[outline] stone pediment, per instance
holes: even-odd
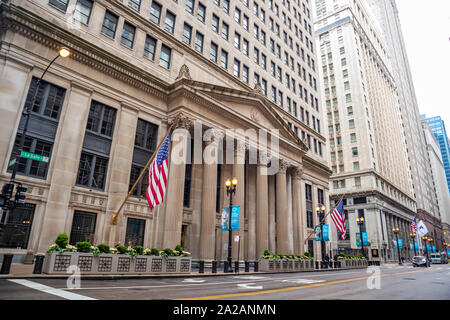
[[[262,128],[268,130],[275,129],[279,130],[280,139],[292,144],[297,145],[302,151],[307,152],[308,148],[289,127],[274,108],[279,108],[269,101],[256,89],[251,92],[222,87],[192,80],[187,77],[185,77],[173,85],[173,90],[179,85],[187,87],[192,90],[191,92],[208,100],[208,105],[215,104],[215,109],[219,108],[220,112],[224,111],[230,113],[229,116],[237,117],[248,124],[244,129],[253,128],[257,129]]]

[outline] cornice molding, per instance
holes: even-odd
[[[167,91],[170,83],[165,82],[122,59],[119,58],[50,22],[41,18],[33,13],[12,4],[0,4],[0,32],[4,32],[10,30],[56,51],[63,45],[72,49],[72,53],[71,60],[77,61],[94,69],[104,73],[114,78],[127,83],[159,98],[165,100],[167,96]]]

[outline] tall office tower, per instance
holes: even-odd
[[[438,211],[437,200],[433,191],[433,177],[428,165],[426,143],[422,133],[420,115],[406,50],[403,37],[398,11],[395,0],[368,0],[366,2],[374,14],[382,30],[385,41],[387,53],[390,59],[392,66],[392,71],[396,86],[403,125],[407,155],[412,178],[413,196],[417,203],[417,208],[424,214],[429,214],[435,217],[438,217]]]
[[[30,185],[26,205],[1,217],[0,246],[43,253],[59,233],[66,232],[72,241],[113,244],[117,242],[159,248],[173,248],[179,243],[197,259],[211,260],[227,258],[228,232],[221,232],[221,212],[229,202],[224,181],[236,176],[238,184],[233,204],[240,207],[239,230],[232,233],[240,236],[240,250],[233,243],[233,259],[257,259],[265,249],[280,253],[301,253],[308,251],[321,257],[318,245],[304,239],[319,221],[313,209],[318,205],[328,205],[328,180],[331,173],[326,155],[313,29],[311,0],[165,0],[33,0],[1,0],[0,95],[0,156],[1,180],[3,184],[12,176],[8,164],[16,153],[24,122],[21,117],[24,106],[31,106],[33,94],[37,92],[37,103],[33,106],[25,142],[25,151],[49,157],[49,163],[20,159],[17,180]],[[198,163],[170,163],[166,196],[162,204],[150,212],[145,196],[148,181],[143,177],[119,214],[117,225],[110,222],[139,174],[170,126],[188,129],[176,142],[189,149]],[[252,162],[251,152],[257,150],[261,159],[267,159],[267,147],[273,164],[280,163],[275,175],[264,175],[265,162]],[[37,81],[62,45],[74,50],[70,58],[55,60],[36,91]],[[202,162],[203,150],[212,150],[222,162]],[[279,156],[274,157],[270,143],[279,137]],[[207,134],[205,141],[194,140],[194,133]],[[228,140],[222,135],[237,128],[248,135],[233,131]],[[269,146],[264,147],[265,132]]]
[[[432,238],[436,239],[435,243],[438,248],[440,248],[444,242],[448,243],[448,236],[446,236],[450,231],[450,195],[448,191],[447,182],[440,146],[440,143],[433,132],[427,120],[423,119],[422,122],[422,127],[424,136],[427,143],[427,148],[430,166],[433,176],[433,189],[436,194],[437,201],[439,208],[439,216],[434,220],[428,221],[427,226]]]
[[[426,115],[421,115],[421,120],[426,120],[431,130],[435,136],[439,144],[442,160],[444,167],[448,190],[450,194],[450,145],[444,122],[440,116],[433,117],[427,118]]]
[[[409,237],[409,225],[416,212],[416,203],[414,199],[401,116],[395,76],[382,31],[366,5],[366,1],[316,0],[316,16],[315,27],[322,65],[322,95],[327,114],[330,154],[330,159],[333,173],[330,185],[330,194],[332,199],[337,200],[343,195],[345,199],[345,209],[348,213],[347,241],[337,240],[336,249],[359,254],[361,248],[356,241],[359,228],[356,222],[356,217],[364,217],[365,221],[362,227],[362,232],[367,232],[368,240],[366,247],[371,258],[387,260],[398,259],[397,249],[394,251],[392,227],[399,227],[401,232],[399,237],[406,241]],[[406,256],[410,253],[408,248],[402,248],[401,255]]]

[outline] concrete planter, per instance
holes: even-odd
[[[82,274],[87,275],[129,275],[163,273],[191,273],[191,257],[169,257],[168,260],[158,256],[154,256],[140,255],[133,258],[129,255],[123,254],[101,254],[97,257],[90,253],[64,253],[54,252],[50,254],[47,254],[44,261],[43,272],[47,274],[69,274],[73,273],[75,269],[70,266],[77,266]]]
[[[296,261],[298,260],[277,260],[279,261],[268,259],[260,259],[259,262],[259,271],[268,272],[292,272],[299,271],[314,270],[313,265],[310,260]]]
[[[367,260],[351,259],[352,260],[343,259],[339,259],[339,261],[341,264],[341,268],[353,269],[354,268],[364,268],[368,266],[368,264]]]

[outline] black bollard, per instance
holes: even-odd
[[[215,261],[212,261],[212,273],[217,273],[217,261],[213,260]]]
[[[228,261],[224,261],[224,273],[227,273],[228,271]]]
[[[258,272],[259,270],[259,265],[258,261],[254,261],[254,272]]]
[[[239,261],[235,261],[235,273],[239,273]]]
[[[0,271],[0,274],[8,274],[10,273],[10,269],[13,257],[13,254],[4,254],[3,259],[2,267]]]
[[[199,273],[204,273],[204,261],[199,261]]]
[[[250,270],[250,265],[249,261],[245,261],[245,272],[249,272]]]
[[[35,260],[33,274],[41,274],[42,272],[43,264],[45,256],[43,255],[36,255],[35,258]]]

